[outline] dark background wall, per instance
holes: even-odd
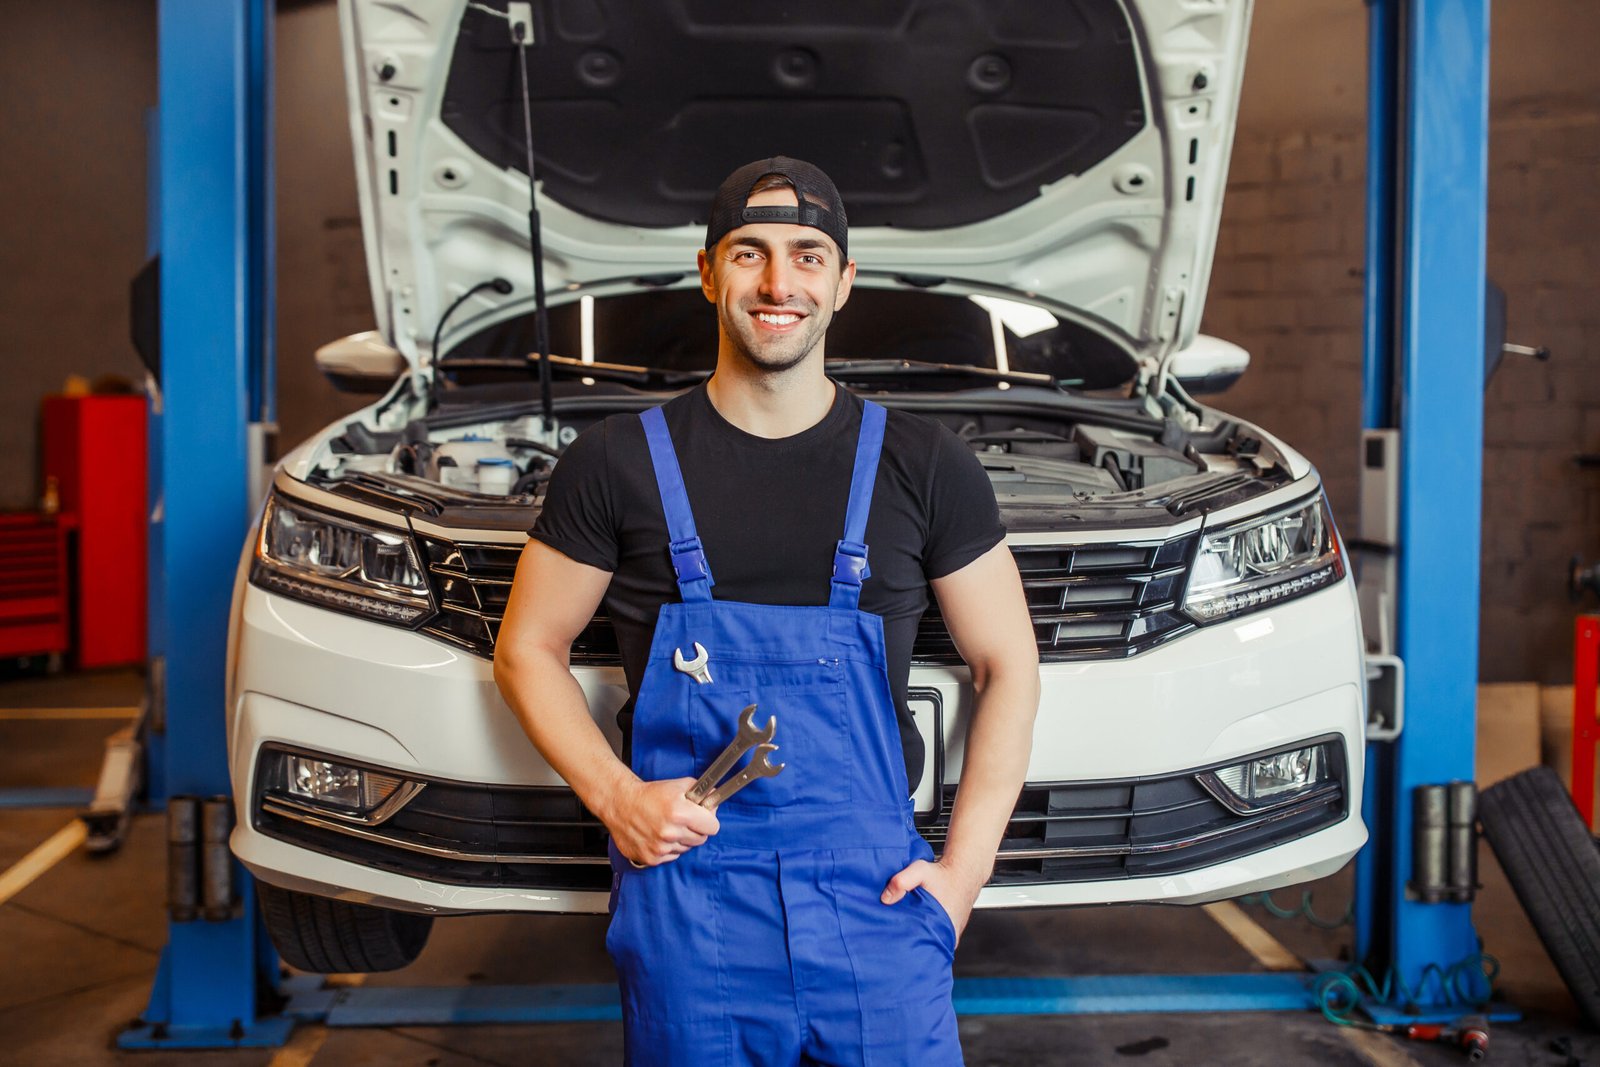
[[[1510,339],[1553,349],[1550,364],[1510,360],[1486,390],[1482,677],[1563,681],[1569,674],[1571,616],[1562,581],[1569,554],[1600,555],[1600,474],[1578,470],[1571,456],[1600,450],[1600,306],[1590,281],[1600,273],[1600,218],[1593,186],[1600,159],[1600,66],[1571,43],[1600,40],[1600,6],[1589,0],[1520,0],[1494,4],[1489,271],[1508,294]],[[1220,405],[1285,436],[1323,470],[1337,512],[1353,519],[1360,394],[1366,8],[1359,0],[1262,0],[1257,7],[1222,234],[1204,330],[1249,347],[1256,363]],[[142,375],[126,335],[126,283],[144,259],[144,113],[155,97],[155,17],[151,0],[65,0],[54,4],[5,4],[0,42],[0,93],[8,112],[0,127],[1,285],[0,508],[29,507],[36,497],[37,400],[70,373]],[[317,344],[373,325],[360,238],[334,6],[315,2],[282,5],[277,22],[279,338],[279,419],[285,446],[362,403],[332,390],[310,363]]]
[[[138,385],[143,372],[128,340],[126,285],[144,262],[146,185],[145,113],[156,97],[154,3],[110,0],[64,0],[48,3],[7,2],[0,9],[0,224],[0,440],[0,509],[30,508],[37,501],[38,407],[42,394],[59,391],[68,372],[94,378],[116,374]]]

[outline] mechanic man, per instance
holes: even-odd
[[[610,831],[614,877],[607,945],[620,975],[630,1064],[952,1064],[962,1062],[951,998],[951,959],[1024,780],[1039,689],[1035,637],[989,481],[969,447],[935,421],[865,402],[825,377],[824,334],[852,290],[845,210],[832,180],[808,163],[778,156],[737,169],[717,192],[699,261],[703,292],[718,312],[719,350],[713,377],[651,412],[611,416],[576,438],[558,464],[517,573],[497,645],[496,681],[534,744]],[[912,826],[911,796],[924,749],[905,701],[911,646],[930,586],[971,673],[976,697],[946,849],[939,861]],[[620,717],[630,766],[614,756],[567,664],[571,645],[605,598],[633,698]],[[755,703],[758,726],[774,715],[781,774],[756,779],[712,813],[685,794],[736,733],[742,710]]]

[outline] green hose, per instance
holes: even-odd
[[[1364,999],[1405,1006],[1423,1004],[1422,995],[1428,992],[1431,980],[1442,1002],[1471,1005],[1481,1009],[1491,999],[1493,983],[1500,971],[1499,961],[1487,954],[1475,952],[1447,968],[1431,963],[1423,969],[1417,989],[1409,988],[1393,967],[1388,968],[1380,983],[1366,967],[1355,965],[1343,971],[1330,971],[1319,976],[1312,987],[1319,1008],[1326,1019],[1336,1025],[1370,1029],[1382,1028],[1354,1017],[1354,1013]]]
[[[1244,904],[1259,904],[1274,918],[1286,920],[1303,918],[1318,929],[1332,930],[1354,922],[1354,901],[1348,902],[1342,915],[1334,919],[1325,919],[1316,913],[1313,906],[1311,889],[1302,891],[1300,905],[1295,908],[1284,908],[1276,904],[1270,892],[1246,895],[1238,899]]]

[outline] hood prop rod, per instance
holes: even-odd
[[[539,356],[539,379],[543,429],[547,435],[554,430],[551,368],[549,360],[549,325],[544,282],[541,225],[537,202],[537,188],[531,118],[531,99],[527,63],[527,47],[531,38],[531,25],[520,19],[512,19],[512,34],[517,47],[519,61],[530,208],[528,212],[535,302],[535,341]]]

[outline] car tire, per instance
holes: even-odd
[[[1557,773],[1548,767],[1537,767],[1504,780],[1482,793],[1478,812],[1485,833],[1520,902],[1567,987],[1592,1028],[1600,1029],[1600,852]]]
[[[264,923],[283,961],[301,970],[316,973],[367,973],[396,970],[413,962],[425,947],[433,922],[432,917],[336,900],[256,882]]]

